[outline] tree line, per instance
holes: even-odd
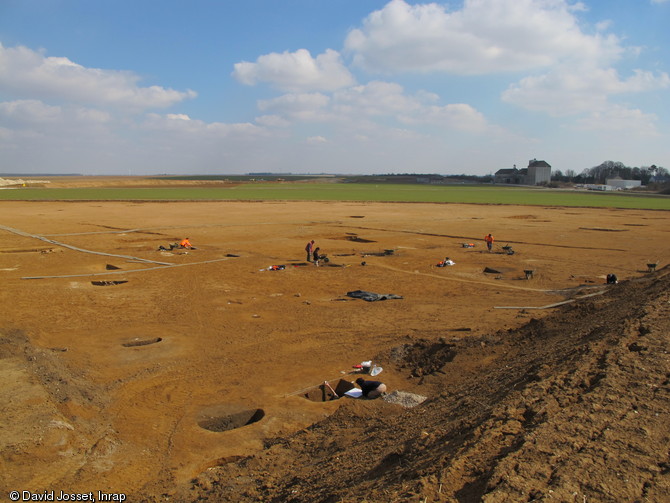
[[[599,165],[589,168],[584,169],[579,175],[573,170],[569,169],[564,172],[557,170],[552,172],[551,180],[555,182],[562,182],[582,184],[606,184],[606,179],[618,177],[628,180],[640,180],[643,185],[648,185],[654,179],[668,177],[669,173],[667,169],[655,165],[639,167],[629,167],[618,161],[605,161]]]

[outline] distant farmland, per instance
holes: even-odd
[[[245,200],[256,201],[260,200],[412,202],[489,204],[622,208],[639,209],[670,210],[670,196],[624,193],[604,193],[570,190],[559,190],[481,185],[421,185],[337,183],[298,183],[247,183],[226,187],[202,187],[108,188],[23,188],[0,190],[0,200],[15,201],[76,201],[87,200],[102,201],[109,200],[154,201]]]

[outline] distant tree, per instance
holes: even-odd
[[[632,168],[627,167],[622,163],[618,161],[617,162],[611,161],[605,161],[597,166],[585,170],[582,174],[586,181],[582,183],[586,183],[604,184],[607,178],[611,178],[618,176],[625,178],[632,175]]]
[[[643,180],[643,184],[650,183],[651,179],[655,177],[662,178],[668,175],[668,170],[662,167],[657,166],[653,164],[650,166],[641,168],[641,170],[646,170],[647,175]]]

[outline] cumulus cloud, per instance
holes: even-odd
[[[441,106],[434,104],[439,98],[437,95],[423,91],[408,95],[403,87],[396,83],[377,81],[373,81],[368,84],[354,87],[334,93],[333,98],[333,112],[339,116],[345,116],[351,121],[389,117],[405,125],[430,125],[442,128],[474,132],[484,132],[489,126],[483,115],[473,107],[467,104],[458,103]]]
[[[291,93],[267,100],[260,100],[257,107],[264,112],[269,111],[290,121],[307,121],[305,122],[324,120],[327,109],[331,98],[321,93]]]
[[[665,73],[655,75],[650,72],[636,70],[628,79],[622,79],[614,68],[578,68],[560,67],[553,71],[542,75],[527,77],[509,87],[502,95],[503,100],[529,109],[548,113],[554,116],[563,116],[591,111],[602,111],[610,107],[608,98],[613,95],[648,91],[670,87],[670,77]]]
[[[0,44],[0,90],[5,94],[16,97],[38,97],[43,100],[60,100],[75,103],[84,103],[102,106],[115,106],[139,109],[163,108],[196,96],[195,92],[190,90],[182,92],[157,86],[142,87],[139,85],[140,77],[130,72],[87,68],[63,57],[46,57],[41,53],[22,46],[7,48]]]
[[[65,105],[55,106],[46,104],[38,100],[17,100],[13,101],[0,103],[0,123],[16,129],[31,128],[37,131],[49,131],[53,133],[74,130],[72,129],[87,130],[109,124],[111,120],[110,114],[104,111],[73,105]]]
[[[365,85],[356,86],[336,92],[333,96],[336,110],[349,113],[354,112],[366,115],[392,115],[400,113],[408,113],[418,110],[421,106],[421,101],[416,97],[406,95],[402,86],[396,83],[377,81],[372,81]]]
[[[489,125],[483,114],[468,104],[458,103],[460,104],[451,104],[444,106],[431,106],[423,108],[420,113],[412,116],[403,116],[402,119],[406,124],[429,124],[455,130],[483,133],[490,129]]]
[[[255,63],[247,62],[235,63],[232,75],[240,82],[247,85],[254,85],[259,82],[266,82],[282,90],[295,92],[316,91],[330,91],[354,84],[354,78],[342,62],[340,54],[336,51],[329,49],[315,58],[305,49],[300,49],[294,52],[272,53],[260,56]]]
[[[447,72],[464,75],[472,75],[527,70],[549,66],[561,60],[574,58],[602,62],[616,60],[622,50],[616,37],[601,34],[589,35],[582,32],[574,13],[584,7],[580,4],[570,4],[565,0],[465,0],[461,10],[448,11],[446,6],[434,3],[410,5],[403,0],[392,0],[383,8],[370,14],[364,21],[362,27],[350,31],[345,42],[345,50],[353,55],[354,64],[369,71],[386,73],[407,72]]]
[[[657,136],[656,124],[659,118],[654,114],[645,113],[638,109],[630,109],[619,106],[613,106],[606,110],[594,112],[585,117],[578,120],[576,125],[578,129],[585,131],[608,132],[621,132],[627,135],[646,136]]]
[[[186,135],[197,136],[202,138],[213,137],[227,137],[233,135],[241,135],[246,136],[263,134],[264,129],[251,123],[230,123],[212,122],[210,123],[200,120],[191,119],[187,114],[166,114],[164,115],[152,113],[147,115],[146,119],[142,126],[143,129]]]
[[[13,169],[48,171],[55,165],[65,172],[72,172],[75,166],[94,166],[111,152],[125,152],[123,142],[114,130],[112,117],[106,112],[74,104],[50,105],[34,99],[9,101],[0,103],[0,127],[5,133],[0,135],[0,147],[5,163]]]
[[[47,105],[38,100],[18,100],[14,101],[0,103],[0,120],[13,123],[31,124],[52,123],[58,119],[61,115],[61,107]]]
[[[290,122],[283,118],[277,115],[264,115],[262,116],[256,117],[255,122],[260,125],[265,127],[272,128],[284,128],[289,126]]]
[[[280,118],[290,123],[303,122],[319,122],[342,126],[354,130],[388,129],[388,124],[398,123],[404,126],[417,126],[428,125],[439,128],[477,133],[490,132],[491,128],[483,114],[470,105],[461,103],[437,105],[439,97],[433,93],[421,91],[409,95],[401,85],[391,82],[373,81],[367,84],[354,86],[334,92],[330,97],[320,93],[287,94],[273,99],[260,101],[258,105],[262,111],[272,111],[272,121],[276,121]]]

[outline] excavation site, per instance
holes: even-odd
[[[670,219],[665,211],[625,209],[422,203],[294,202],[0,201],[0,298],[3,308],[0,317],[0,491],[112,492],[125,494],[130,502],[457,502],[550,501],[573,502],[670,501],[670,269]],[[385,384],[377,399],[363,396],[359,379]],[[483,237],[494,237],[490,251]]]

